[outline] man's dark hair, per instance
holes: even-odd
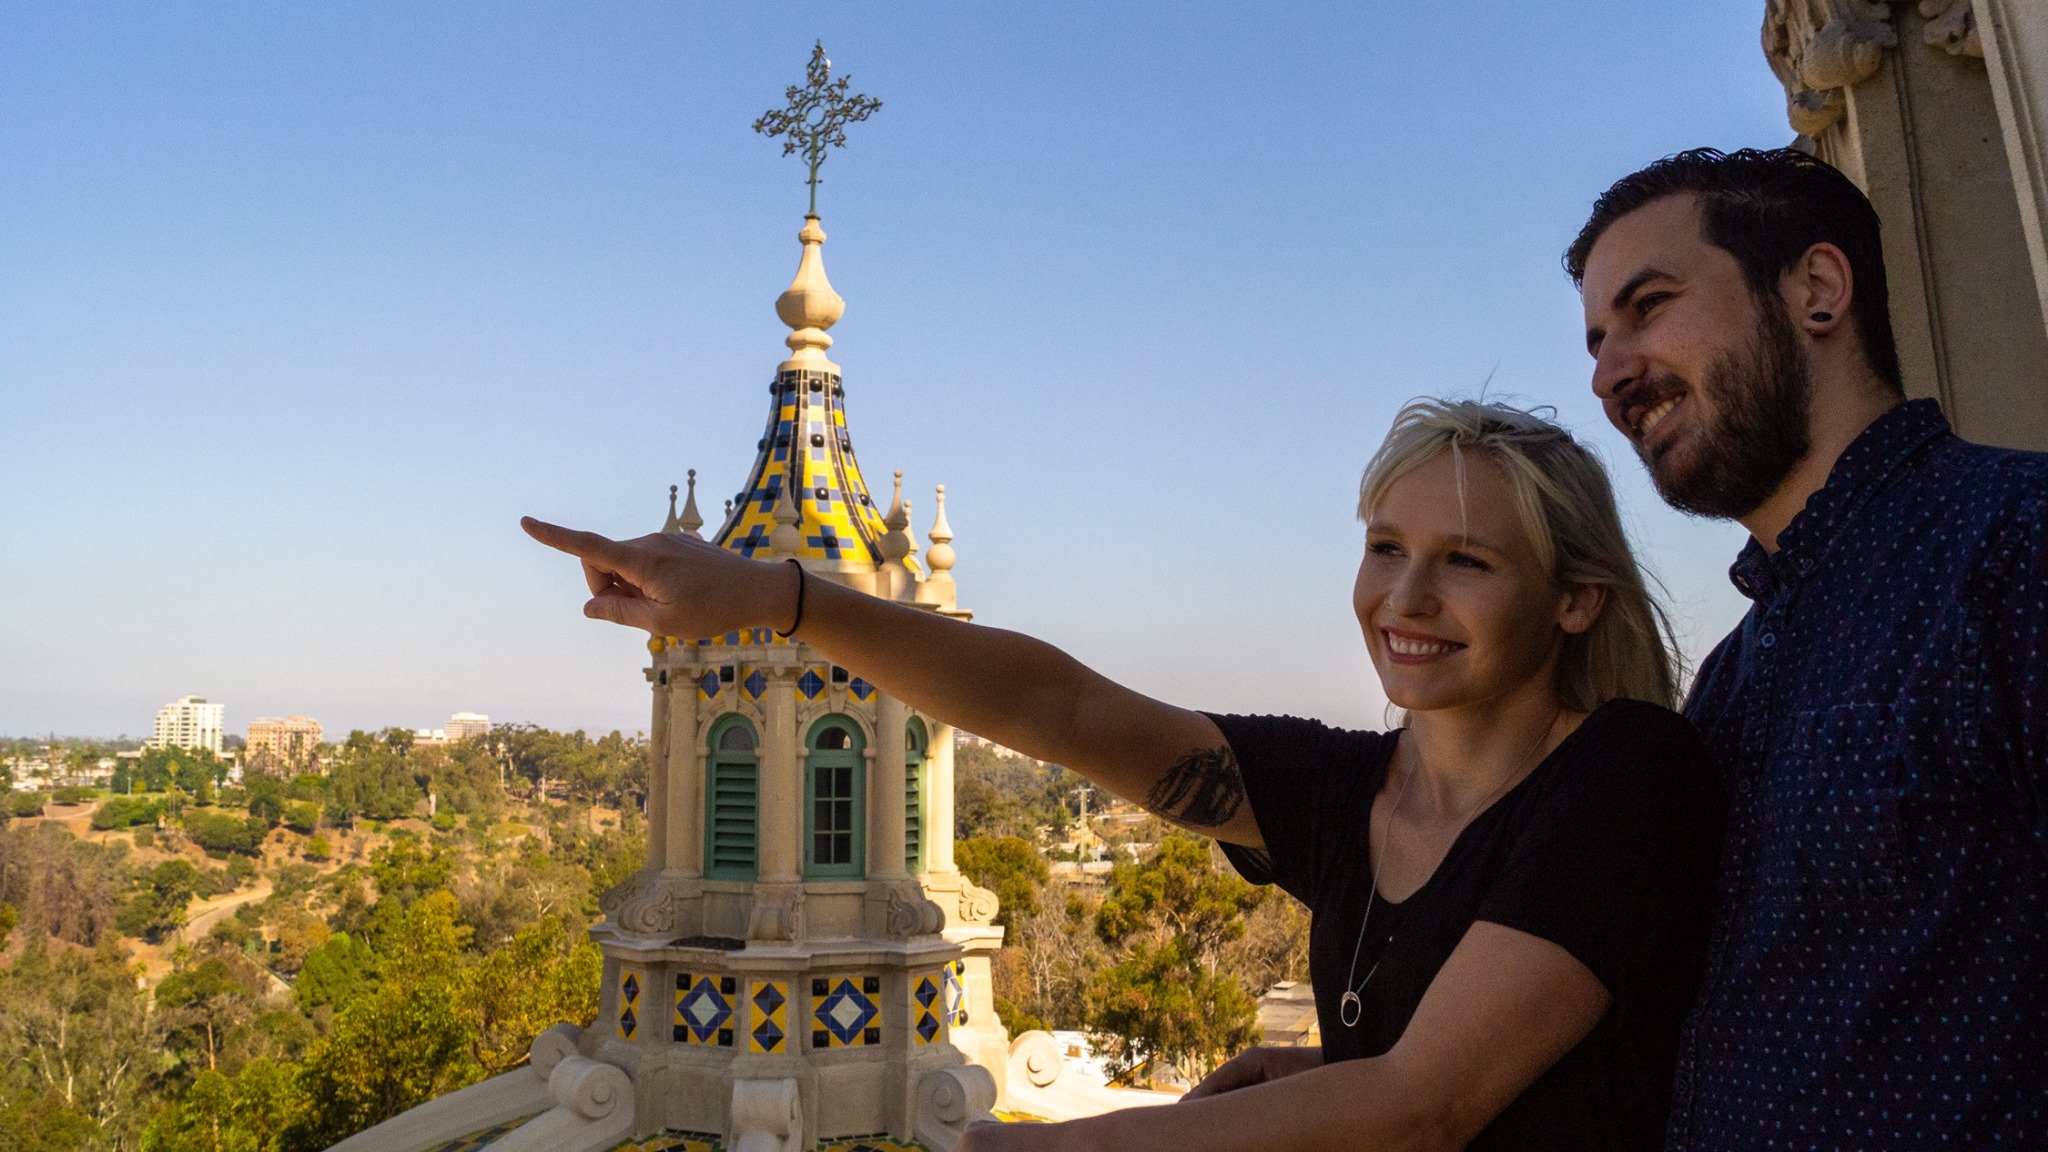
[[[1701,239],[1732,254],[1755,297],[1761,304],[1779,302],[1778,280],[1813,244],[1832,243],[1846,255],[1853,275],[1852,312],[1868,367],[1896,393],[1903,394],[1903,380],[1890,319],[1878,217],[1865,194],[1839,170],[1797,149],[1744,149],[1729,153],[1703,147],[1663,158],[1613,184],[1596,202],[1589,219],[1564,255],[1564,266],[1576,286],[1582,286],[1588,258],[1596,242],[1616,220],[1666,196],[1692,194],[1699,199]]]

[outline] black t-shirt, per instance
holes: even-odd
[[[1362,993],[1363,1018],[1346,1028],[1338,1011],[1372,882],[1370,814],[1399,734],[1341,730],[1294,717],[1213,716],[1238,760],[1265,850],[1225,845],[1226,854],[1249,881],[1279,884],[1312,912],[1310,964],[1326,1063],[1384,1054],[1399,1039],[1428,986],[1473,922],[1486,920],[1557,943],[1587,967],[1611,993],[1613,1005],[1593,1031],[1502,1112],[1469,1148],[1530,1150],[1661,1149],[1680,1023],[1691,1001],[1707,936],[1724,807],[1709,753],[1691,726],[1674,712],[1636,701],[1612,701],[1596,710],[1523,780],[1470,821],[1427,882],[1399,905],[1376,900],[1352,984],[1378,966]]]

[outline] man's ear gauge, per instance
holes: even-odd
[[[1817,311],[1812,314],[1811,318],[1818,323],[1825,323],[1829,322],[1833,319],[1832,313],[1825,311]]]

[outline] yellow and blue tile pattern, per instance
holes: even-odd
[[[894,1140],[884,1136],[866,1136],[819,1142],[815,1152],[927,1152],[923,1145],[912,1142]]]
[[[931,1043],[943,1036],[944,990],[947,978],[943,972],[933,972],[919,975],[914,982],[912,993],[913,1005],[911,1009],[914,1020],[912,1032],[914,1046],[923,1046]]]
[[[769,553],[769,535],[775,527],[774,510],[786,489],[799,515],[798,528],[804,541],[797,555],[807,559],[881,562],[880,538],[886,530],[858,468],[847,429],[840,378],[834,373],[791,370],[779,373],[771,388],[773,399],[770,418],[745,490],[736,497],[730,516],[714,538],[717,544],[750,557]]]
[[[731,1048],[734,1043],[738,980],[734,975],[677,974],[674,996],[673,1039],[678,1042]]]
[[[617,1028],[619,1039],[630,1040],[635,1039],[639,1022],[640,995],[642,988],[640,976],[637,972],[625,970],[619,986]]]
[[[818,977],[811,980],[812,1049],[826,1049],[879,1045],[881,1041],[880,977],[875,976],[858,977]]]
[[[749,1034],[749,1051],[758,1054],[771,1054],[788,1051],[788,985],[786,981],[752,981],[752,1022]]]
[[[945,970],[944,1006],[943,1015],[952,1026],[965,1026],[968,1021],[965,981],[966,971],[964,961],[949,962]]]

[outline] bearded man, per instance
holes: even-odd
[[[1752,534],[1730,572],[1752,609],[1702,664],[1685,708],[1720,758],[1730,805],[1716,925],[1675,1083],[1668,1143],[1671,1150],[2048,1148],[2048,456],[1972,445],[1954,436],[1934,400],[1907,401],[1890,325],[1878,220],[1866,197],[1841,173],[1800,151],[1697,151],[1666,158],[1618,182],[1600,198],[1564,263],[1582,293],[1595,392],[1670,504],[1695,516],[1736,519]]]

